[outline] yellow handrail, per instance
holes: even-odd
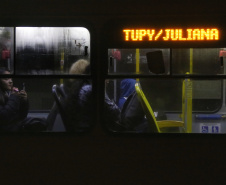
[[[192,131],[192,81],[190,79],[186,79],[183,81],[182,88],[182,116],[181,114],[182,119],[185,124],[187,133],[191,133]],[[193,48],[190,48],[190,67],[189,71],[191,71],[186,73],[187,74],[192,74],[193,72]]]

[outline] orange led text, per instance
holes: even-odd
[[[215,28],[199,29],[193,29],[187,28],[189,29],[158,29],[160,30],[152,29],[125,29],[123,30],[124,36],[124,40],[127,41],[155,41],[159,40],[166,41],[193,41],[212,40],[219,40],[219,30]]]

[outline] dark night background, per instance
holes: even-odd
[[[98,122],[97,125],[93,131],[84,135],[62,134],[57,133],[49,134],[45,133],[41,134],[1,134],[0,139],[0,181],[2,185],[32,184],[36,185],[67,184],[83,184],[90,185],[94,184],[113,185],[118,184],[127,185],[168,184],[220,184],[225,181],[226,163],[226,135],[172,135],[168,134],[158,135],[141,136],[127,135],[113,135],[108,133],[102,129]],[[217,17],[220,21],[224,22],[226,18],[226,5],[225,1],[198,1],[190,0],[176,1],[118,0],[114,1],[106,0],[66,0],[62,1],[48,0],[43,1],[39,0],[18,0],[20,1],[9,0],[5,1],[1,0],[0,19],[0,25],[6,26],[49,25],[54,25],[54,23],[61,25],[73,25],[76,20],[83,20],[92,24],[96,33],[95,44],[100,45],[100,31],[106,21],[113,19],[129,18],[130,16],[144,18],[155,16],[159,18],[164,17],[169,17],[168,22],[175,17],[183,22],[183,18],[189,19],[190,16],[193,19],[199,18],[200,15],[208,18]],[[101,53],[100,49],[96,49],[95,60],[98,61],[101,57]],[[101,63],[96,63],[97,74],[101,73]]]

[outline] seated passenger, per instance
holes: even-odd
[[[92,126],[95,119],[95,115],[93,109],[94,102],[93,99],[92,89],[92,85],[90,81],[86,79],[71,79],[65,83],[65,90],[68,95],[67,102],[67,110],[70,114],[70,116],[73,121],[73,126],[74,130],[72,131],[76,131],[79,129],[83,128],[83,130],[86,129],[90,128]],[[120,111],[116,104],[109,99],[107,95],[105,97],[105,102],[104,106],[106,122],[112,127],[115,123],[119,121],[120,113]],[[90,63],[86,60],[80,59],[73,64],[69,72],[71,74],[90,74]]]
[[[128,97],[124,103],[122,107],[121,114],[121,123],[126,129],[126,131],[145,132],[147,132],[148,128],[148,123],[144,112],[141,104],[137,96],[137,95],[136,91],[133,91]]]
[[[135,90],[135,86],[136,80],[132,79],[123,79],[120,84],[120,95],[118,103],[119,108],[122,109],[123,105],[131,93],[132,94]]]
[[[18,88],[14,87],[13,86],[13,82],[11,78],[5,77],[0,79],[0,131],[3,132],[29,131],[36,132],[40,131],[44,131],[46,128],[45,122],[43,119],[37,118],[31,118],[27,117],[29,105],[28,107],[28,101],[27,94],[25,90],[19,90]],[[4,69],[0,69],[0,74],[10,74],[9,70]]]

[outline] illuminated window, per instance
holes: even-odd
[[[79,59],[90,59],[90,36],[89,32],[86,28],[78,27],[42,27],[16,27],[16,51],[17,63],[16,70],[17,74],[60,74],[64,73],[67,74],[72,63]]]
[[[11,73],[13,73],[14,63],[14,28],[12,27],[0,27],[0,52],[1,50],[0,57],[0,67],[5,67],[11,70]]]
[[[13,89],[17,89],[20,94],[25,89],[29,103],[28,117],[48,119],[47,123],[52,120],[50,131],[57,132],[71,131],[74,132],[83,132],[89,130],[95,121],[92,114],[86,117],[87,111],[80,106],[79,100],[75,104],[73,97],[77,97],[77,92],[80,92],[83,87],[86,86],[85,90],[89,89],[88,98],[94,100],[92,90],[92,73],[90,70],[90,33],[86,28],[82,27],[18,27],[14,28],[0,27],[0,47],[1,51],[0,66],[4,71],[9,70],[11,74],[10,78],[13,82],[12,92],[8,89],[1,88],[1,92],[6,91],[10,99],[13,93]],[[92,109],[94,102],[89,100],[86,106]],[[59,106],[56,96],[59,96],[60,100],[65,102]],[[19,125],[18,121],[23,121],[21,116],[21,120],[17,119],[12,121]],[[3,123],[5,122],[4,118],[0,117],[0,122]],[[0,130],[4,132],[6,128],[1,127]],[[75,92],[74,86],[79,87]],[[1,101],[0,103],[7,103],[7,101]],[[79,84],[83,86],[75,86]],[[93,112],[92,110],[87,112]],[[4,104],[1,108],[5,106]]]
[[[145,96],[146,100],[150,105],[156,120],[175,120],[186,124],[184,128],[161,128],[160,131],[168,133],[182,132],[195,133],[203,133],[206,125],[208,129],[217,128],[213,131],[211,130],[207,133],[225,133],[222,126],[223,117],[218,119],[217,116],[220,110],[224,109],[225,99],[222,87],[224,80],[216,78],[185,78],[186,75],[198,75],[202,76],[207,75],[226,75],[224,67],[225,63],[224,48],[159,48],[115,49],[108,49],[108,75],[114,74],[115,78],[106,79],[105,87],[106,93],[110,99],[114,101],[120,109],[122,114],[121,120],[118,120],[118,124],[110,124],[105,121],[107,127],[111,130],[121,132],[131,132],[135,133],[152,132],[149,127],[150,119],[143,106],[139,106],[140,99],[134,105],[136,88],[135,84],[139,84]],[[191,30],[189,37],[193,38],[193,33],[197,39],[201,34],[201,30]],[[184,38],[181,31],[174,32],[174,38]],[[104,110],[103,117],[108,114],[107,110]],[[168,30],[169,36],[172,30]],[[122,79],[121,75],[125,76]],[[151,76],[148,79],[147,75]],[[208,116],[212,117],[209,120]]]

